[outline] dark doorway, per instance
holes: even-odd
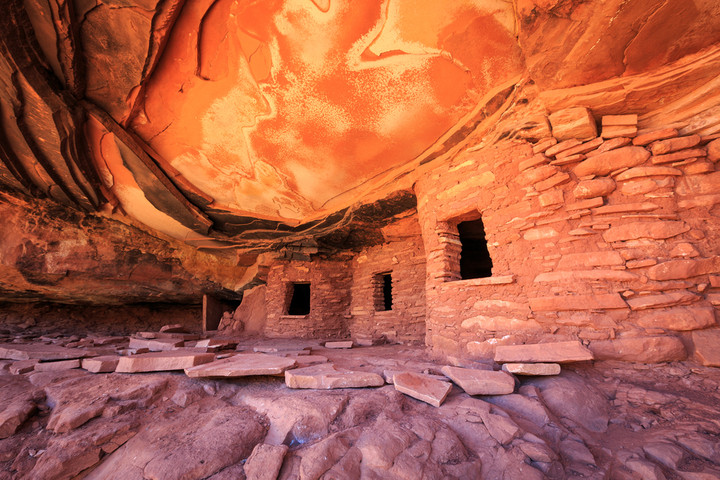
[[[288,308],[288,315],[306,315],[310,313],[310,283],[293,283],[291,287],[292,289],[291,297]]]
[[[488,277],[492,276],[492,260],[489,254],[484,226],[482,219],[458,223],[458,228],[459,238],[462,245],[460,260],[460,273],[462,279],[468,279]]]
[[[374,281],[375,285],[375,311],[388,311],[392,310],[393,301],[392,294],[392,280],[391,273],[388,272],[375,275]]]
[[[203,331],[208,331],[217,330],[223,317],[224,312],[234,312],[241,302],[225,300],[208,294],[204,294],[202,302],[202,321]]]

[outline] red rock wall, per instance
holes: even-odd
[[[17,198],[5,193],[0,188],[0,300],[9,302],[40,301],[102,305],[124,305],[142,303],[161,303],[200,304],[203,292],[231,298],[245,277],[251,279],[246,267],[238,266],[234,254],[220,253],[207,253],[158,233],[151,233],[136,226],[22,196]]]
[[[353,281],[351,289],[351,312],[350,330],[353,339],[377,340],[383,338],[393,342],[410,343],[423,343],[425,334],[425,256],[419,226],[415,217],[411,217],[392,224],[383,229],[383,235],[387,243],[365,249],[356,256],[353,263]],[[382,290],[376,278],[377,274],[390,272],[392,279],[392,309],[387,311],[377,311],[382,302]]]
[[[152,304],[104,305],[69,305],[54,303],[35,302],[29,303],[0,303],[0,331],[16,332],[20,331],[29,332],[73,334],[85,334],[129,335],[141,331],[159,331],[162,326],[170,324],[180,324],[190,332],[202,332],[202,309],[200,305],[185,305],[158,303]]]
[[[278,338],[300,337],[307,338],[346,338],[349,333],[347,322],[350,300],[351,271],[348,261],[318,260],[309,261],[281,261],[274,264],[268,272],[266,296],[267,318],[264,332],[266,336]],[[287,309],[292,292],[291,287],[292,282],[310,282],[310,313],[306,315],[287,315]]]
[[[717,207],[720,202],[720,172],[716,172],[718,140],[708,145],[712,137],[686,136],[681,139],[673,128],[658,136],[675,137],[652,143],[652,137],[622,126],[602,133],[607,136],[626,135],[605,140],[585,131],[583,141],[572,138],[557,146],[555,139],[545,139],[535,144],[511,142],[475,151],[471,148],[428,173],[416,185],[419,216],[427,259],[427,343],[440,352],[476,356],[490,356],[496,344],[543,340],[549,334],[554,339],[581,338],[600,357],[654,362],[685,357],[685,350],[678,337],[689,336],[686,332],[716,326],[714,303],[719,305],[720,267]],[[493,263],[492,277],[458,281],[459,244],[456,223],[482,216]]]

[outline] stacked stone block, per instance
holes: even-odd
[[[311,261],[281,261],[271,266],[268,274],[266,296],[267,318],[264,330],[265,335],[272,338],[344,338],[349,335],[348,318],[350,298],[351,272],[348,261],[315,259]],[[287,310],[291,293],[292,283],[310,282],[310,312],[306,315],[288,315]]]
[[[602,116],[600,136],[590,111],[581,108],[550,115],[554,136],[533,143],[513,142],[458,154],[452,161],[433,170],[416,184],[420,222],[427,255],[427,342],[440,352],[489,357],[497,345],[538,341],[580,339],[600,358],[646,361],[664,361],[684,358],[693,344],[691,331],[717,332],[716,303],[720,304],[712,279],[720,275],[719,238],[720,171],[716,170],[718,135],[702,136],[673,127],[639,130],[637,115]],[[454,263],[457,258],[448,234],[467,215],[482,215],[496,281],[458,280]]]
[[[352,338],[365,340],[370,342],[384,339],[391,342],[412,343],[423,343],[425,335],[425,254],[417,219],[415,215],[409,218],[395,222],[382,230],[387,243],[363,249],[352,262],[353,278],[351,290],[351,314],[350,327]],[[392,310],[382,311],[379,306],[383,305],[382,286],[378,284],[378,274],[390,272],[392,279]]]

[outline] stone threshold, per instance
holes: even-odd
[[[473,286],[490,286],[510,284],[515,283],[516,279],[515,275],[506,275],[502,276],[496,276],[463,280],[457,280],[443,283],[442,288]]]

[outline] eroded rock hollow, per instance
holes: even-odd
[[[251,466],[276,461],[280,478],[543,478],[717,478],[719,451],[706,440],[720,430],[704,409],[718,399],[720,275],[720,4],[715,0],[356,0],[5,0],[0,23],[0,349],[7,408],[0,413],[1,437],[0,456],[9,478],[111,478],[262,478]],[[177,454],[193,457],[185,471],[149,453],[142,466],[129,460],[166,433],[148,426],[152,408],[162,412],[176,436],[198,415],[209,420],[197,443],[218,435],[245,437],[246,445],[202,443],[208,464],[184,442]],[[272,404],[290,388],[376,387],[393,383],[368,395],[293,395],[294,401],[319,404],[312,421]],[[152,373],[146,389],[129,383],[114,398],[101,393],[118,375],[184,369],[190,379]],[[669,363],[651,377],[661,386],[679,374],[691,393],[636,382],[644,364]],[[584,385],[597,395],[583,412],[579,393],[565,416],[558,391],[582,391]],[[93,439],[91,453],[75,451],[67,461],[59,453],[74,436]],[[647,448],[634,449],[638,431],[662,426]],[[328,357],[328,351],[350,346],[380,349],[346,357]],[[75,405],[86,387],[103,399],[89,409]],[[678,405],[687,399],[703,426],[681,415]],[[206,378],[262,376],[245,391],[239,381]],[[372,429],[392,431],[394,441],[377,442]],[[294,359],[283,368],[258,354]],[[286,386],[273,385],[270,375],[285,374]],[[104,378],[80,375],[79,366]],[[645,406],[658,418],[642,417]],[[382,413],[373,402],[389,403]]]

